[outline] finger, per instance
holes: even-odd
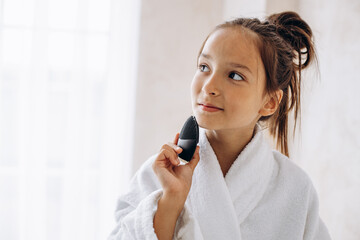
[[[169,144],[164,144],[162,148],[165,149],[166,149],[172,154],[172,158],[175,159],[175,162],[178,162],[178,155],[182,150],[182,149],[172,143],[167,143]]]
[[[172,165],[176,165],[176,166],[180,163],[178,159],[176,154],[173,153],[175,152],[171,149],[162,148],[162,150],[161,150],[159,155],[160,155],[164,156],[161,158],[164,158],[169,161]]]
[[[184,150],[182,148],[170,142],[167,142],[169,143],[163,145],[162,148],[168,149],[171,150],[171,149],[175,152],[173,153],[177,156],[176,157]]]
[[[175,138],[173,142],[176,146],[177,145],[179,137],[179,133],[176,133],[176,134]]]
[[[169,146],[174,149],[177,154],[179,154],[184,150],[182,148],[177,145],[173,143],[170,143],[169,141],[168,146]]]
[[[178,154],[179,154],[184,150],[181,148],[177,145],[178,143],[179,135],[181,134],[177,133],[173,142],[172,145],[177,153]]]

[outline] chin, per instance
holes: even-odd
[[[212,120],[216,120],[213,118],[209,118],[209,116],[204,116],[206,115],[196,112],[192,115],[194,115],[199,126],[200,127],[209,130],[217,129],[216,128],[217,123],[216,123]]]

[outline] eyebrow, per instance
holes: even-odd
[[[252,75],[252,72],[249,67],[246,66],[241,64],[236,63],[232,63],[231,62],[227,63],[227,65],[237,68],[241,68],[245,69],[251,73]],[[213,59],[212,56],[209,55],[204,53],[201,53],[200,56],[201,56],[208,59],[212,60]]]

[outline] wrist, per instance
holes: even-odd
[[[159,200],[159,204],[163,205],[161,206],[168,209],[172,212],[174,212],[174,211],[178,214],[180,214],[184,206],[186,199],[187,198],[182,195],[174,194],[166,193],[165,191]]]

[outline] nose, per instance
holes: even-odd
[[[208,77],[204,83],[203,87],[202,88],[203,92],[207,94],[208,95],[216,96],[220,94],[221,83],[220,82],[220,78],[214,74],[212,74],[212,75]]]

